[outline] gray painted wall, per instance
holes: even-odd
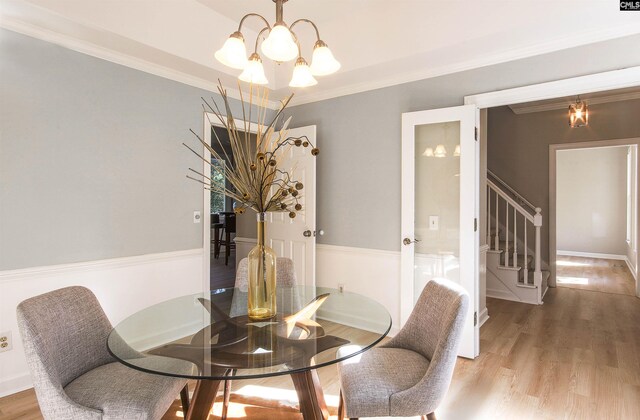
[[[640,65],[639,35],[458,73],[366,92],[293,107],[289,112],[293,117],[293,126],[317,125],[317,134],[321,152],[317,160],[318,228],[325,230],[325,235],[318,238],[318,243],[389,250],[400,250],[400,219],[401,113],[460,105],[466,95],[498,90]],[[624,131],[637,123],[625,122],[620,128]]]
[[[557,151],[556,164],[556,221],[557,249],[565,251],[623,255],[627,253],[626,235],[627,231],[627,158],[628,146],[566,150]]]
[[[549,262],[549,145],[613,139],[620,139],[640,137],[640,100],[593,105],[589,106],[589,127],[569,128],[567,112],[563,110],[516,115],[507,106],[489,109],[488,126],[488,168],[505,181],[534,205],[541,207],[543,216],[542,239],[542,258]]]
[[[202,187],[185,178],[188,166],[199,168],[198,159],[180,144],[185,140],[193,141],[189,127],[200,133],[204,129],[200,96],[212,96],[208,92],[79,53],[6,30],[0,32],[0,270],[104,259],[202,247],[202,225],[192,223],[193,210],[203,210]]]

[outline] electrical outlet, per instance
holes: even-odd
[[[343,284],[338,284],[338,289],[340,293],[343,293],[345,290],[345,285]]]
[[[11,331],[6,331],[8,332],[4,332],[0,333],[0,352],[3,352],[8,351],[12,349],[12,344]]]

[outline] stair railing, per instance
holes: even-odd
[[[504,228],[505,239],[504,260],[504,266],[516,268],[518,264],[518,242],[522,241],[524,257],[523,268],[523,281],[528,285],[528,274],[531,268],[534,270],[533,281],[538,288],[539,300],[541,300],[542,278],[541,253],[541,229],[543,221],[540,207],[535,207],[509,187],[508,192],[491,179],[487,179],[487,243],[496,251],[500,251],[500,240],[501,224]],[[529,245],[528,230],[531,225],[534,230],[534,268],[529,266]],[[514,193],[520,200],[524,200],[531,209],[526,208],[512,197]],[[510,256],[510,243],[514,245]],[[494,217],[494,224],[491,220],[492,209]],[[518,236],[519,225],[523,232]]]

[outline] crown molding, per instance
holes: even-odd
[[[218,83],[195,76],[190,74],[117,51],[105,48],[90,42],[65,35],[15,18],[11,16],[0,16],[0,27],[18,33],[47,42],[55,44],[74,51],[157,76],[218,94]],[[240,91],[236,88],[225,88],[229,97],[241,101]],[[281,102],[269,100],[266,104],[268,109],[278,110]]]
[[[537,105],[521,105],[517,104],[509,106],[516,115],[556,110],[564,110],[568,108],[566,97],[565,100],[559,100]],[[636,92],[632,92],[596,97],[587,97],[581,99],[589,105],[593,105],[640,99],[640,91]]]
[[[392,86],[431,78],[518,60],[609,40],[640,34],[638,27],[634,23],[605,29],[593,30],[557,39],[552,42],[546,42],[527,47],[519,48],[484,56],[480,58],[469,60],[433,68],[424,68],[416,71],[399,73],[387,78],[352,84],[342,87],[338,87],[310,93],[297,95],[292,101],[292,107],[305,104]]]

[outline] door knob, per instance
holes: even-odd
[[[312,234],[311,230],[306,230],[303,232],[303,236],[306,237],[311,237],[312,235]]]
[[[421,241],[417,239],[412,240],[408,238],[404,238],[403,240],[403,244],[406,245],[410,245],[412,243],[417,243]]]

